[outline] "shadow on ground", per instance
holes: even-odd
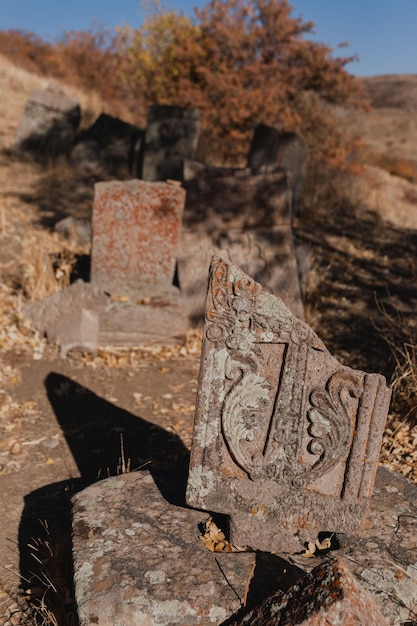
[[[48,485],[27,495],[19,529],[20,571],[23,589],[29,590],[35,604],[43,601],[47,610],[51,611],[60,625],[77,623],[72,583],[71,496],[97,480],[128,471],[146,469],[150,470],[161,493],[170,503],[185,507],[185,492],[189,455],[188,451],[177,436],[104,400],[84,387],[62,375],[51,372],[44,381],[48,397],[80,472],[79,478]]]
[[[313,282],[307,290],[307,302],[308,320],[333,354],[345,364],[355,368],[381,373],[390,378],[394,367],[391,351],[386,341],[388,332],[387,315],[399,321],[405,331],[407,326],[412,325],[417,307],[417,265],[415,257],[417,242],[417,231],[397,228],[381,221],[377,214],[365,209],[340,211],[332,216],[317,213],[307,227],[302,225],[295,228],[295,234],[309,249],[314,278]],[[394,339],[401,341],[400,336]]]

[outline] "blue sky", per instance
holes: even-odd
[[[359,76],[395,73],[417,73],[417,0],[294,0],[290,3],[294,6],[293,16],[302,15],[305,20],[312,20],[315,24],[316,39],[333,47],[347,41],[351,45],[341,51],[342,55],[358,54],[360,60],[346,67],[350,72]],[[16,29],[34,32],[43,38],[56,39],[66,30],[89,30],[95,21],[109,27],[127,23],[134,27],[139,26],[143,17],[139,0],[0,0],[0,30]],[[164,5],[191,14],[194,6],[204,6],[207,0],[165,0]]]

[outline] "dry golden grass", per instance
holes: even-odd
[[[390,174],[404,179],[412,183],[417,183],[417,162],[410,158],[397,156],[394,155],[388,151],[381,153],[364,147],[359,153],[358,156],[359,160],[365,163],[382,169],[386,171]]]
[[[0,54],[0,91],[3,95],[0,99],[0,119],[2,120],[0,132],[0,138],[4,147],[8,148],[12,145],[19,121],[24,110],[28,97],[33,90],[46,87],[53,84],[62,89],[67,93],[75,97],[80,103],[83,115],[81,127],[89,126],[103,110],[103,103],[98,95],[94,92],[86,93],[76,88],[64,86],[54,79],[50,79],[46,77],[31,73],[15,65],[8,59]]]

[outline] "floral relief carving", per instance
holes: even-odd
[[[310,423],[308,430],[311,440],[308,446],[308,452],[318,457],[313,466],[311,472],[312,477],[326,473],[337,463],[346,458],[353,432],[356,410],[352,410],[352,399],[358,399],[363,391],[363,379],[358,375],[341,370],[332,375],[327,382],[326,389],[315,388],[310,395],[310,402],[312,407],[308,412],[308,419]]]

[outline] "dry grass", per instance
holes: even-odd
[[[28,97],[34,89],[45,88],[49,85],[55,85],[77,99],[80,103],[82,114],[81,128],[89,126],[99,115],[103,110],[103,103],[97,93],[93,92],[87,93],[73,87],[69,88],[52,79],[29,72],[17,66],[7,58],[0,54],[0,90],[2,94],[7,94],[7,97],[0,98],[0,116],[1,122],[0,136],[5,147],[11,147],[20,118],[24,110]]]
[[[48,237],[44,231],[33,231],[28,234],[23,243],[24,254],[20,266],[20,274],[15,281],[15,288],[21,290],[26,302],[32,302],[46,297],[61,290],[70,284],[70,276],[75,260],[75,256],[68,244],[60,245],[57,237]]]
[[[393,307],[392,312],[388,313],[385,305],[379,304],[382,317],[383,324],[380,330],[382,338],[389,346],[394,362],[394,368],[391,380],[391,386],[393,394],[392,408],[396,415],[401,417],[401,422],[417,426],[417,325],[414,319],[404,315],[401,311],[397,310]]]
[[[396,156],[388,151],[381,153],[370,149],[362,148],[358,155],[359,160],[369,165],[375,166],[386,171],[390,174],[404,179],[412,183],[417,183],[417,162],[410,158]]]

